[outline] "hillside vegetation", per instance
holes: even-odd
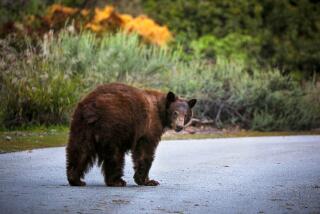
[[[320,66],[320,2],[311,0],[258,1],[254,0],[228,1],[222,0],[131,0],[94,0],[29,0],[25,1],[0,1],[0,129],[9,129],[39,125],[66,125],[77,102],[87,93],[99,84],[114,82],[121,82],[144,88],[154,88],[165,92],[171,90],[184,97],[196,97],[199,101],[195,107],[196,118],[212,120],[218,128],[235,127],[262,131],[281,130],[308,130],[320,127],[320,82],[319,78]]]

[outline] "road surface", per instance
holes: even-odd
[[[105,187],[102,176],[99,169],[95,167],[86,176],[87,187],[72,187],[68,186],[65,174],[65,148],[42,149],[30,151],[4,154],[0,154],[0,213],[136,213],[320,213],[320,136],[296,136],[294,137],[265,137],[196,140],[164,141],[159,144],[156,158],[150,173],[150,177],[158,180],[161,184],[156,187],[144,187],[136,186],[133,180],[133,171],[130,157],[126,157],[125,179],[128,183],[128,187]]]

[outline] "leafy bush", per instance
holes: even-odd
[[[176,54],[172,53],[167,49],[154,46],[149,46],[141,44],[138,35],[128,35],[124,33],[118,33],[114,35],[107,35],[101,38],[97,38],[94,34],[87,32],[77,35],[64,32],[60,34],[59,39],[49,42],[48,50],[49,56],[52,56],[51,61],[67,73],[75,76],[80,75],[84,80],[85,88],[91,88],[98,84],[105,82],[126,82],[131,84],[135,84],[147,81],[150,86],[159,84],[154,77],[162,75],[166,71],[173,66],[177,58]]]
[[[309,129],[319,127],[320,123],[320,104],[319,89],[309,83],[308,89],[304,89],[287,76],[283,76],[278,70],[270,70],[266,71],[254,70],[249,74],[243,65],[220,61],[215,66],[192,63],[181,72],[175,74],[169,83],[169,88],[173,88],[180,93],[190,97],[194,96],[200,99],[196,109],[198,117],[213,119],[218,127],[233,125],[238,125],[244,128],[266,131],[275,130],[290,130]]]
[[[159,86],[159,82],[155,79],[172,66],[175,59],[174,54],[167,54],[167,50],[150,46],[141,45],[138,36],[134,35],[128,36],[122,33],[111,36],[111,35],[98,39],[91,33],[83,33],[79,35],[74,35],[67,32],[63,32],[55,39],[52,34],[48,34],[40,44],[37,51],[30,47],[26,50],[24,54],[19,54],[3,40],[1,44],[4,46],[1,59],[5,59],[1,62],[0,83],[0,95],[1,109],[0,118],[6,127],[28,124],[41,124],[66,123],[73,107],[83,94],[94,88],[98,84],[109,82],[126,82],[130,84],[137,84],[147,82],[149,86]]]
[[[195,55],[201,58],[212,60],[213,59],[216,61],[220,59],[239,62],[246,65],[257,65],[257,58],[250,57],[254,53],[257,55],[259,52],[259,40],[247,35],[232,33],[223,38],[219,38],[212,35],[203,36],[196,40],[193,40],[190,45]]]
[[[234,125],[257,130],[276,130],[309,129],[320,126],[320,104],[319,89],[310,83],[306,83],[303,87],[289,77],[283,75],[277,70],[259,70],[253,69],[248,72],[244,65],[239,62],[219,60],[216,64],[206,63],[196,57],[188,63],[180,59],[183,55],[181,49],[172,50],[143,44],[136,35],[128,35],[119,33],[98,38],[90,33],[83,33],[76,35],[66,32],[62,32],[55,38],[49,34],[40,44],[38,49],[28,48],[24,54],[19,54],[12,48],[4,42],[0,43],[2,51],[0,65],[0,118],[6,127],[28,124],[41,124],[64,123],[68,120],[70,114],[78,99],[98,84],[110,82],[123,82],[141,87],[150,87],[159,89],[164,91],[171,90],[186,97],[195,97],[199,99],[196,109],[196,117],[213,119],[219,127]]]
[[[319,1],[295,1],[289,0],[275,1],[239,0],[235,1],[215,0],[175,0],[177,1],[165,0],[160,1],[154,0],[141,0],[145,12],[159,22],[168,25],[169,29],[175,33],[178,40],[189,48],[190,41],[197,40],[204,36],[210,35],[220,39],[224,40],[230,35],[247,35],[253,38],[259,38],[258,48],[259,52],[250,52],[251,44],[248,49],[251,58],[255,58],[263,66],[277,67],[288,72],[302,71],[306,77],[312,76],[313,72],[320,72],[320,42],[319,38],[320,34],[319,20],[320,16],[320,5]],[[236,38],[234,42],[238,42]]]
[[[1,117],[0,118],[6,127],[10,127],[29,124],[49,124],[64,123],[68,120],[71,108],[77,100],[79,96],[78,86],[80,82],[77,78],[73,78],[62,70],[49,63],[46,57],[36,55],[30,48],[26,53],[12,60],[12,64],[4,70],[1,69],[0,78],[1,87],[0,90],[0,105],[1,109],[0,113]],[[4,60],[8,60],[7,56]]]

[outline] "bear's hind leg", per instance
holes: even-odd
[[[71,151],[71,149],[67,147],[67,175],[68,181],[71,186],[85,186],[86,184],[85,182],[80,179],[84,177],[85,172],[89,169],[89,167],[93,165],[93,160],[89,155],[89,154],[79,152]]]
[[[114,149],[112,152],[108,152],[105,156],[103,160],[102,169],[102,171],[104,175],[105,182],[107,186],[116,186],[114,187],[126,186],[126,182],[122,179],[123,174],[123,170],[125,158],[125,153],[123,152],[118,151],[118,149]]]

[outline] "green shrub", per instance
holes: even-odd
[[[144,45],[140,44],[138,36],[134,35],[130,36],[120,33],[113,35],[107,35],[101,38],[96,38],[93,34],[84,32],[83,34],[75,35],[67,32],[63,32],[55,38],[52,33],[48,34],[40,44],[37,51],[30,47],[26,49],[24,54],[19,54],[11,47],[3,41],[2,45],[7,48],[1,53],[3,59],[0,75],[0,99],[1,105],[0,118],[6,127],[18,126],[28,124],[45,124],[66,123],[69,118],[70,112],[80,98],[82,96],[97,85],[102,83],[113,82],[125,82],[129,84],[144,85],[151,87],[162,87],[157,78],[161,76],[165,76],[165,72],[172,66],[175,59],[175,54],[168,54],[169,50]],[[14,58],[10,60],[10,56]],[[11,65],[8,61],[12,61]]]
[[[294,71],[301,71],[305,77],[312,77],[313,73],[320,71],[320,39],[320,29],[319,25],[320,13],[320,5],[318,1],[294,1],[290,0],[274,1],[264,1],[242,0],[231,1],[221,0],[174,0],[164,0],[160,1],[154,0],[143,0],[141,2],[145,12],[157,21],[168,26],[175,34],[177,39],[189,48],[190,41],[199,40],[207,35],[211,35],[220,40],[219,43],[227,40],[234,35],[245,35],[258,40],[258,43],[248,45],[246,52],[252,60],[258,61],[261,66],[277,67],[288,73]],[[242,37],[236,37],[231,42],[237,43]],[[232,48],[236,46],[228,46]]]
[[[254,53],[257,55],[259,52],[259,43],[258,39],[254,39],[252,36],[240,34],[232,33],[227,35],[227,36],[223,38],[219,38],[213,35],[209,35],[203,36],[196,40],[193,40],[190,45],[195,55],[201,58],[208,59],[212,59],[215,61],[222,60],[226,59],[230,61],[234,61],[243,63],[248,66],[249,65],[257,65],[257,58],[250,57]]]
[[[253,68],[249,72],[241,62],[219,60],[216,64],[207,63],[196,57],[188,61],[182,60],[183,54],[181,49],[172,50],[146,45],[140,42],[137,36],[119,33],[98,38],[91,34],[84,32],[76,35],[62,31],[56,38],[50,34],[39,44],[38,50],[30,47],[22,54],[18,54],[13,48],[0,42],[1,47],[0,76],[0,119],[6,127],[11,127],[32,124],[59,124],[67,122],[76,103],[82,96],[98,84],[117,81],[141,87],[150,87],[166,91],[171,90],[187,98],[196,97],[199,101],[195,108],[197,117],[213,119],[218,127],[235,126],[257,130],[288,130],[309,129],[319,127],[320,119],[320,104],[319,89],[309,82],[303,87],[289,77],[283,75],[277,70],[258,70]]]
[[[270,70],[266,71],[254,70],[249,74],[243,65],[223,61],[213,66],[204,65],[192,63],[182,72],[172,76],[169,88],[173,88],[179,92],[189,97],[195,96],[200,100],[196,108],[198,117],[213,119],[218,127],[222,127],[230,125],[238,125],[244,128],[266,131],[277,130],[289,130],[310,129],[320,126],[320,106],[319,87],[318,89],[310,83],[308,85],[309,89],[304,89],[289,77],[283,75],[277,70]]]
[[[18,126],[32,124],[56,124],[65,123],[68,121],[70,110],[79,97],[79,92],[78,88],[80,82],[76,78],[72,78],[63,72],[35,57],[36,58],[29,58],[30,61],[24,62],[14,67],[15,69],[3,71],[1,74],[1,82],[2,86],[0,91],[1,97],[0,99],[1,103],[2,120],[6,127]]]
[[[75,35],[64,32],[59,35],[58,41],[51,42],[47,48],[50,56],[53,57],[49,60],[56,64],[67,73],[74,75],[79,75],[87,80],[83,83],[89,88],[93,87],[97,84],[105,82],[112,82],[116,81],[134,84],[147,81],[150,86],[159,84],[154,77],[160,75],[174,65],[174,63],[177,58],[174,53],[166,49],[153,46],[149,46],[141,44],[137,35],[129,35],[122,33],[118,33],[114,35],[106,35],[101,38],[97,38],[93,33],[85,32],[79,35]]]

